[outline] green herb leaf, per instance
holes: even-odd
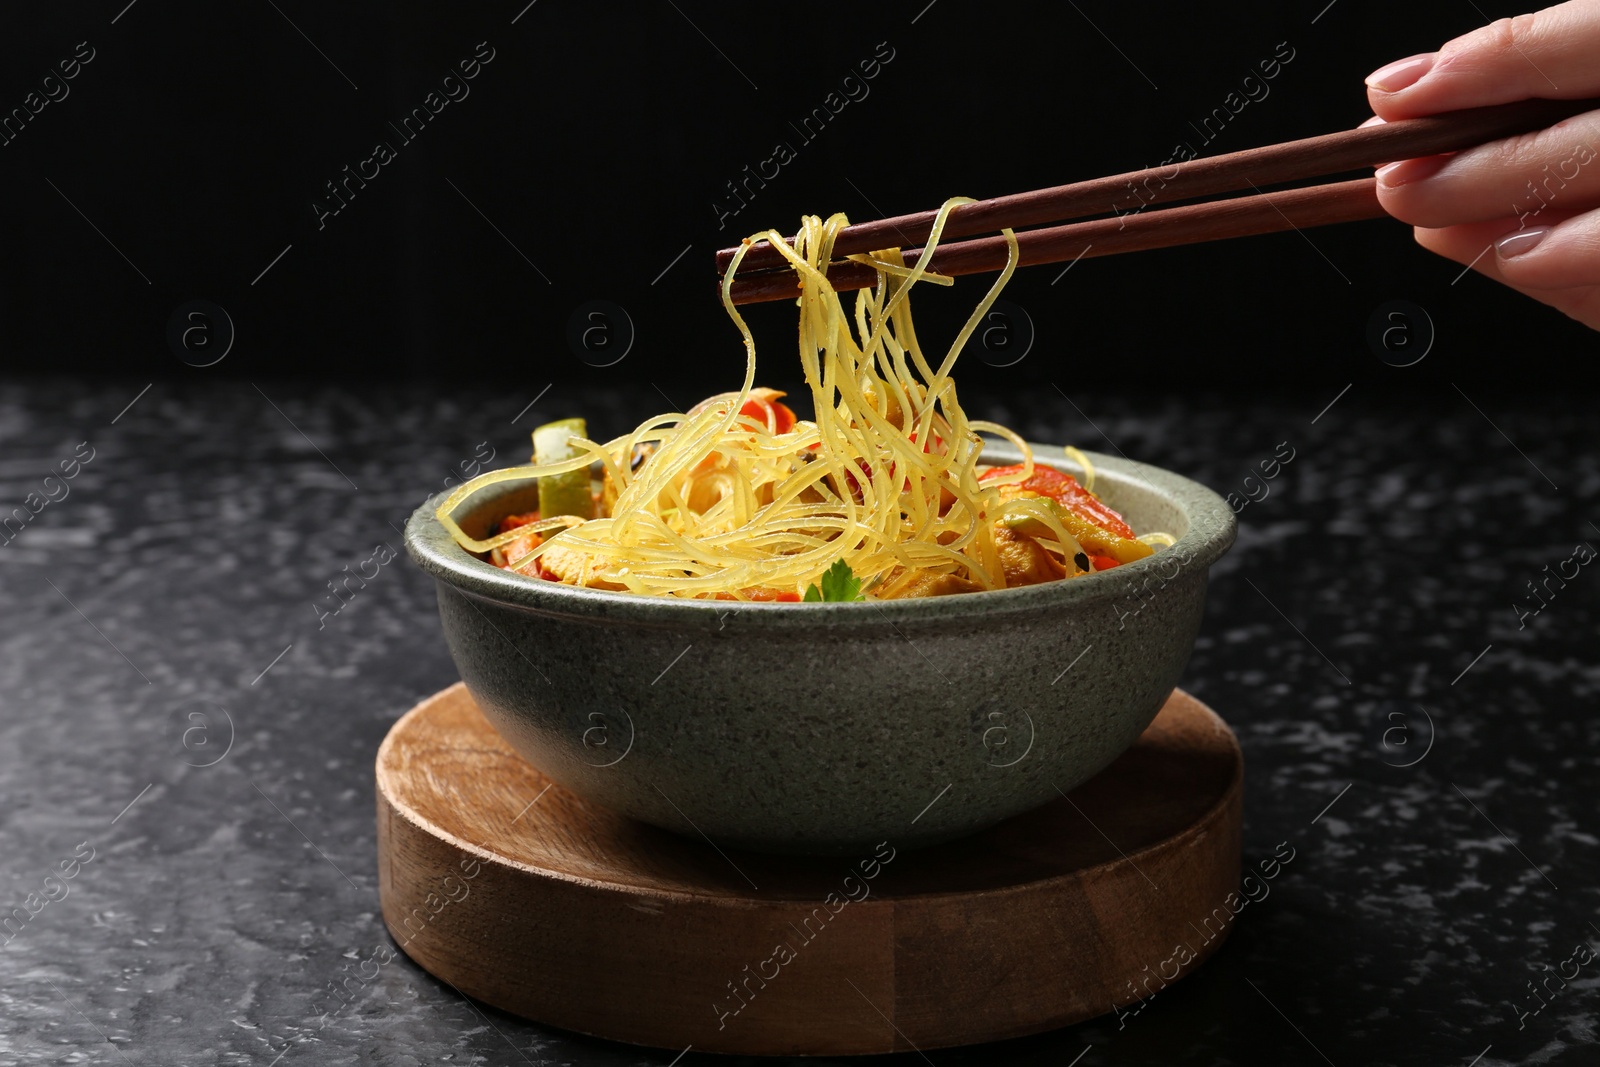
[[[820,586],[814,583],[806,589],[803,602],[839,602],[860,601],[865,599],[861,592],[861,580],[856,577],[846,561],[840,558],[821,576]]]

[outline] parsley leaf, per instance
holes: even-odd
[[[865,599],[861,592],[861,580],[856,577],[846,561],[840,557],[822,575],[820,585],[812,584],[806,590],[803,598],[804,602],[833,602],[860,601]]]

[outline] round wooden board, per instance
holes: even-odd
[[[425,970],[484,1002],[540,1022],[600,1037],[669,1049],[771,1055],[850,1055],[930,1049],[1020,1036],[1081,1021],[1146,996],[1203,961],[1225,938],[1239,878],[1242,759],[1234,737],[1210,709],[1178,689],[1131,750],[1069,796],[960,841],[912,852],[886,845],[854,862],[730,852],[622,817],[555,786],[506,746],[460,683],[420,703],[392,728],[377,758],[378,852],[382,914],[397,943]]]

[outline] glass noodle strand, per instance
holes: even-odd
[[[577,580],[646,595],[747,599],[757,588],[798,593],[841,557],[870,590],[884,594],[904,587],[922,572],[950,573],[988,589],[1005,585],[992,530],[1001,482],[978,483],[983,433],[1001,436],[1020,448],[1031,474],[1032,454],[1018,435],[997,424],[969,419],[959,404],[951,374],[957,358],[1017,266],[1015,235],[1007,230],[1008,263],[940,359],[930,362],[912,326],[908,295],[919,282],[951,283],[928,270],[952,209],[971,200],[956,198],[942,205],[916,264],[908,267],[898,249],[855,258],[878,269],[877,286],[855,294],[850,312],[826,276],[836,235],[849,223],[844,215],[806,216],[792,241],[772,230],[745,240],[722,278],[722,300],[746,347],[742,387],[710,398],[686,412],[657,416],[605,444],[573,437],[580,455],[556,463],[527,465],[483,474],[455,490],[438,509],[438,518],[462,547],[478,554],[536,532],[548,538],[512,563],[525,574],[577,558]],[[768,240],[797,274],[798,354],[816,416],[778,434],[774,424],[742,415],[755,383],[755,339],[732,299],[731,286],[750,245]],[[616,495],[610,515],[584,521],[558,516],[481,540],[468,537],[452,515],[488,485],[575,471],[599,463]],[[636,470],[632,459],[641,446],[654,450]]]

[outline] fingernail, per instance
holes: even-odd
[[[1550,232],[1549,228],[1538,228],[1516,233],[1499,239],[1496,243],[1497,255],[1503,259],[1511,259],[1525,254],[1537,247]]]
[[[1366,128],[1377,125],[1384,124],[1386,120],[1378,116],[1374,116],[1360,124],[1360,128]]]
[[[1437,53],[1425,53],[1397,61],[1378,69],[1366,78],[1366,84],[1370,87],[1386,93],[1394,93],[1410,87],[1422,78],[1432,67],[1436,59]]]
[[[1379,184],[1387,188],[1395,188],[1402,185],[1423,180],[1436,174],[1448,162],[1449,156],[1433,156],[1416,159],[1403,160],[1387,164],[1377,169],[1375,173]]]

